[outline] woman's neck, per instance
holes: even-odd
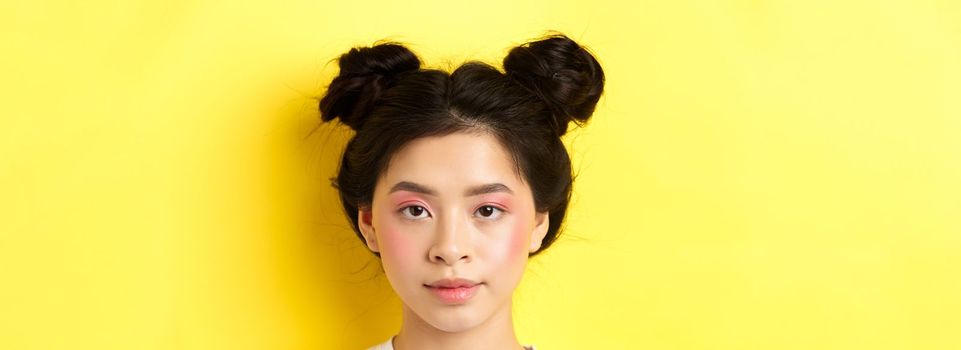
[[[394,350],[410,350],[415,349],[432,350],[455,349],[469,350],[476,349],[511,349],[524,350],[517,340],[514,331],[510,301],[506,306],[497,311],[487,320],[473,328],[460,332],[453,333],[439,330],[422,319],[412,310],[405,305],[403,307],[403,321],[400,331],[393,341]]]

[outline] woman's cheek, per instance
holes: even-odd
[[[416,253],[417,243],[412,238],[417,236],[410,232],[413,228],[408,225],[403,225],[402,219],[394,216],[390,210],[381,211],[377,229],[381,254],[382,258],[390,260],[394,268],[404,268],[404,262],[411,259],[412,255]]]
[[[404,231],[401,225],[397,225],[391,218],[385,220],[385,224],[381,228],[381,249],[388,252],[389,255],[396,256],[406,256],[411,252],[413,243],[409,239],[405,239]]]
[[[526,259],[529,248],[531,229],[530,224],[524,220],[516,220],[513,224],[510,242],[511,256],[518,257],[522,257]]]
[[[496,239],[488,246],[487,252],[492,261],[501,262],[507,266],[518,264],[521,259],[526,257],[529,233],[525,233],[527,226],[522,220],[511,220],[498,228],[504,232],[499,235],[495,235]]]

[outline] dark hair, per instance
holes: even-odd
[[[337,119],[357,132],[347,143],[334,185],[339,191],[342,203],[356,234],[363,240],[358,225],[357,211],[372,204],[375,184],[395,152],[408,142],[421,137],[446,135],[458,132],[484,131],[494,135],[511,156],[516,170],[531,187],[537,212],[549,212],[549,227],[538,254],[555,241],[569,203],[573,179],[570,158],[560,137],[566,133],[570,122],[580,125],[589,120],[603,91],[605,76],[597,60],[585,49],[563,34],[554,34],[513,48],[503,60],[504,73],[483,62],[468,61],[450,73],[434,69],[421,69],[419,58],[402,44],[388,43],[351,49],[339,58],[340,73],[330,84],[319,104],[322,121]]]

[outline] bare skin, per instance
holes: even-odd
[[[483,133],[456,133],[449,135],[416,139],[397,151],[376,185],[372,206],[358,210],[359,226],[369,248],[379,253],[384,270],[394,290],[403,302],[403,323],[392,344],[396,350],[469,349],[524,349],[516,337],[512,317],[512,295],[524,272],[530,253],[539,250],[548,226],[548,213],[535,211],[531,188],[516,171],[511,157],[493,136]],[[477,283],[476,293],[467,299],[455,302],[440,297],[430,285],[444,279],[464,278]]]
[[[403,315],[404,321],[398,335],[394,338],[393,343],[395,350],[423,349],[428,350],[453,349],[476,350],[487,349],[503,349],[524,350],[523,346],[517,341],[513,326],[510,306],[500,311],[485,323],[466,332],[460,333],[447,333],[439,330],[426,323],[408,308],[404,306]]]

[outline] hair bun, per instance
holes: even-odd
[[[368,47],[352,48],[346,53],[340,56],[338,61],[340,69],[339,75],[332,80],[319,104],[322,121],[329,121],[337,118],[343,123],[355,130],[359,130],[373,106],[377,101],[384,89],[389,86],[395,76],[403,72],[417,70],[420,66],[420,61],[415,54],[401,44],[386,43]]]
[[[579,124],[589,120],[603,91],[605,78],[602,68],[593,55],[565,35],[557,34],[540,40],[527,43],[511,49],[502,63],[506,74],[524,88],[545,101],[553,115],[552,125],[559,136],[566,133],[569,122],[573,121]]]

